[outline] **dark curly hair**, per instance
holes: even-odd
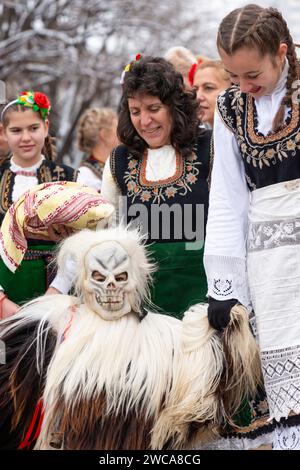
[[[142,94],[158,97],[163,104],[168,106],[170,111],[172,122],[172,127],[170,139],[171,145],[185,157],[192,153],[200,133],[198,111],[199,103],[196,97],[196,91],[186,89],[183,80],[182,75],[176,72],[174,66],[164,59],[159,57],[143,56],[140,60],[132,63],[129,71],[125,73],[117,132],[120,141],[127,146],[131,153],[137,156],[144,152],[147,144],[140,136],[133,125],[131,119],[128,104],[128,98],[132,97],[137,94]]]

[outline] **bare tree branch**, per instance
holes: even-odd
[[[53,126],[56,130],[60,158],[67,154],[73,159],[76,152],[74,145],[74,131],[79,117],[84,108],[91,104],[117,106],[120,96],[119,78],[124,67],[138,52],[145,54],[163,55],[166,49],[174,45],[184,45],[199,53],[203,53],[190,45],[200,41],[201,33],[198,19],[187,15],[185,0],[151,0],[74,0],[2,0],[0,7],[1,18],[0,29],[0,61],[1,79],[6,81],[9,98],[13,98],[16,92],[26,88],[39,90],[48,93],[53,104]]]

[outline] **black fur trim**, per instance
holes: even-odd
[[[142,321],[148,313],[148,311],[143,307],[145,306],[141,306],[140,311],[138,313],[138,317],[140,321]]]

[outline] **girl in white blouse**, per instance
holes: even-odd
[[[204,261],[208,280],[209,305],[208,314],[211,325],[220,331],[230,323],[230,309],[238,302],[254,309],[257,326],[265,384],[273,427],[281,420],[285,420],[286,427],[276,426],[274,448],[300,449],[300,262],[300,124],[298,87],[299,69],[294,44],[285,21],[277,9],[248,5],[232,12],[223,19],[219,28],[217,44],[221,58],[234,86],[225,91],[218,99],[214,128],[215,159],[212,173],[210,201]]]

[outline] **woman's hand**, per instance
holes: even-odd
[[[13,315],[18,311],[20,307],[16,304],[7,298],[7,296],[2,292],[1,291],[0,298],[0,318],[1,320],[9,317]]]

